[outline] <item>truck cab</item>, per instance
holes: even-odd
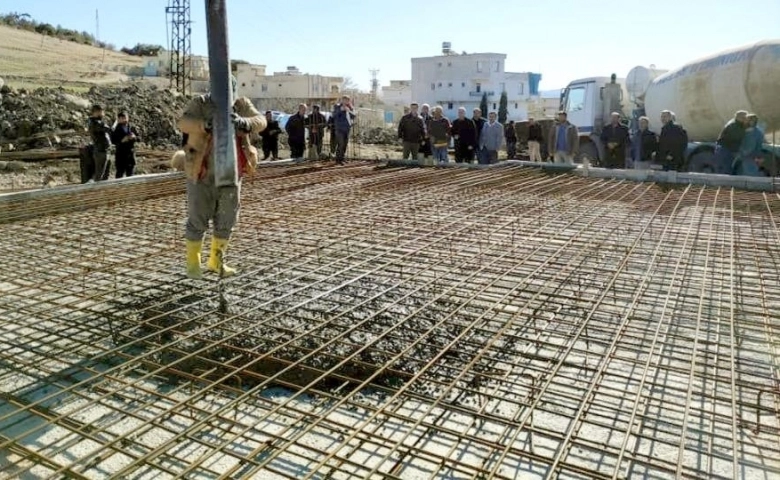
[[[617,94],[609,94],[613,89],[606,88],[611,82],[611,77],[590,77],[573,81],[562,91],[561,100],[561,110],[567,113],[568,121],[578,128],[580,142],[579,147],[579,152],[574,162],[598,165],[604,153],[599,136],[603,127],[609,121],[609,114],[613,111],[617,111],[626,118],[630,117],[624,113],[624,99],[628,97],[626,92],[624,79],[615,79],[619,86],[615,90]]]

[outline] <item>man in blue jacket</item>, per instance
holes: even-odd
[[[356,115],[349,96],[344,95],[339,103],[334,106],[333,113],[333,128],[335,129],[336,149],[336,164],[343,165],[345,161],[345,157],[351,128]]]

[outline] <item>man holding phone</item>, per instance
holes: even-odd
[[[345,94],[339,103],[334,106],[333,115],[333,119],[336,141],[336,164],[341,165],[345,164],[345,156],[351,129],[356,114],[351,102],[351,98]]]

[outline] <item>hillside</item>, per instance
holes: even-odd
[[[0,26],[0,78],[4,78],[6,83],[19,87],[57,86],[78,87],[87,87],[95,84],[112,83],[128,78],[122,71],[128,68],[143,66],[143,60],[138,57],[42,35],[5,26]]]

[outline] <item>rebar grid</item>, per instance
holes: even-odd
[[[221,310],[217,281],[194,282],[181,278],[181,232],[185,203],[180,193],[134,203],[130,194],[90,199],[96,208],[3,225],[0,291],[0,478],[226,478],[771,478],[780,474],[780,387],[777,307],[780,303],[778,196],[706,187],[666,190],[656,185],[545,174],[522,167],[471,171],[427,169],[379,169],[360,164],[338,169],[304,166],[268,169],[244,185],[240,224],[227,256],[242,272],[222,285],[229,309]]]

